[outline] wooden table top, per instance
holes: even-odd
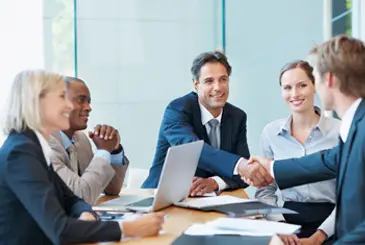
[[[113,245],[122,244],[126,244],[130,245],[137,244],[142,245],[146,244],[151,245],[159,245],[170,244],[179,236],[189,227],[195,223],[204,223],[215,219],[221,217],[225,217],[225,215],[220,213],[214,212],[205,212],[172,206],[162,210],[168,217],[163,227],[163,233],[158,236],[153,237],[141,238],[133,239],[121,242],[101,243],[97,244],[109,244]],[[131,190],[125,189],[121,193],[121,197],[123,194],[128,195],[132,194],[145,195],[151,195],[153,192],[153,190],[147,189]],[[248,198],[248,197],[244,190],[243,189],[230,192],[224,192],[219,195],[229,195],[238,197],[243,198]],[[98,200],[98,204],[119,197],[117,196],[103,196]],[[279,241],[281,240],[277,241],[278,237],[273,237],[271,244],[283,244]]]

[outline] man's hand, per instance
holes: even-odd
[[[248,161],[249,164],[255,163],[255,162],[259,163],[265,168],[268,173],[270,173],[271,167],[273,161],[270,159],[264,157],[258,156],[251,156],[249,160]]]
[[[119,224],[122,230],[125,237],[141,237],[157,235],[162,228],[162,226],[164,222],[164,214],[162,213],[150,213],[140,217],[135,220],[131,221],[125,221]]]
[[[274,181],[270,174],[270,165],[268,168],[269,170],[266,169],[265,165],[262,165],[261,162],[256,161],[256,159],[262,160],[261,158],[257,157],[251,157],[249,161],[245,162],[245,161],[240,162],[238,168],[238,172],[240,175],[243,181],[245,181],[247,184],[252,185],[256,187],[263,187],[272,184]]]
[[[78,219],[80,220],[87,221],[95,221],[96,219],[94,215],[89,212],[85,212],[81,213],[81,214]]]
[[[110,140],[117,136],[118,132],[118,131],[111,126],[107,125],[99,125],[99,124],[94,127],[94,135],[99,136],[99,137],[104,139],[105,140]]]
[[[214,191],[218,190],[219,187],[217,182],[212,178],[206,178],[194,177],[193,182],[190,189],[190,196],[202,196],[206,193],[214,192]]]
[[[117,130],[112,127],[108,125],[98,125],[94,127],[94,132],[89,132],[89,136],[93,141],[98,149],[102,149],[106,150],[110,152],[119,148],[120,140],[120,138],[118,130]]]
[[[297,236],[293,234],[294,235],[278,235],[285,245],[302,245],[301,241]]]

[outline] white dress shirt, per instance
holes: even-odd
[[[202,125],[204,125],[206,129],[208,135],[210,134],[211,128],[209,124],[208,123],[210,120],[214,118],[212,114],[199,102],[200,109],[201,113],[201,117]],[[228,188],[229,187],[227,183],[221,178],[217,176],[214,176],[210,178],[212,178],[217,182],[218,186],[218,191],[222,191]],[[214,119],[217,119],[219,123],[218,122],[217,133],[217,138],[218,146],[220,149],[221,137],[220,132],[220,128],[222,117],[223,109],[220,114]]]
[[[42,151],[46,160],[48,166],[50,166],[51,163],[50,158],[51,160],[52,150],[50,146],[49,146],[48,142],[45,138],[40,132],[36,131],[35,132],[35,133],[38,139],[42,149]]]
[[[342,119],[342,122],[340,130],[340,135],[343,142],[345,143],[347,139],[351,126],[353,119],[355,115],[356,111],[362,100],[362,98],[359,98],[348,108],[344,115]]]

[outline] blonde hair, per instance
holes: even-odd
[[[311,61],[321,76],[328,72],[333,74],[337,79],[337,83],[340,91],[344,94],[359,97],[365,97],[365,45],[361,40],[341,35],[335,37],[324,43],[313,48],[309,54]]]
[[[41,70],[26,70],[17,74],[14,79],[9,95],[5,109],[3,123],[3,130],[6,136],[13,131],[21,132],[28,128],[38,131],[42,130],[42,113],[40,109],[40,99],[53,87],[59,83],[57,82],[63,81],[63,76],[58,74]]]

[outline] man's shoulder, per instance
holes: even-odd
[[[173,100],[169,103],[168,107],[177,108],[177,109],[181,108],[187,108],[194,105],[198,105],[198,101],[197,94],[194,92],[192,92],[180,97]]]
[[[236,117],[245,118],[247,117],[247,115],[245,111],[238,107],[232,104],[227,102],[225,105],[223,110],[226,110],[230,114]]]

